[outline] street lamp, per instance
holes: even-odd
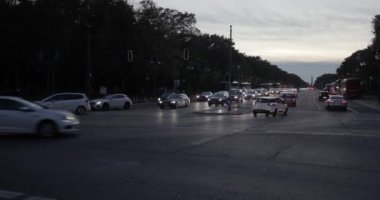
[[[157,79],[159,67],[161,64],[161,63],[156,56],[155,58],[154,56],[154,59],[150,61],[150,63],[153,67],[153,94],[154,96],[157,95]]]
[[[377,98],[379,105],[380,103],[380,56],[379,51],[380,50],[376,49],[375,56],[374,55],[377,67],[377,73],[378,71],[377,80]]]
[[[239,83],[240,85],[240,70],[241,66],[239,65],[237,65],[237,80]]]

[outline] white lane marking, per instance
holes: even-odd
[[[55,200],[57,199],[49,198],[41,197],[37,196],[34,196],[30,197],[23,200]]]
[[[313,101],[314,105],[319,109],[317,110],[322,110],[320,106],[319,106],[317,101],[315,100],[315,96],[314,94]]]
[[[125,161],[110,160],[96,159],[95,160],[95,161],[104,163],[113,164],[120,165],[124,165],[132,167],[140,164],[141,163],[130,161],[131,162]]]
[[[8,199],[12,199],[19,196],[24,195],[23,193],[15,192],[10,191],[0,190],[0,197],[3,198]]]
[[[336,133],[318,132],[306,132],[298,131],[300,132],[294,131],[265,131],[265,133],[283,134],[289,134],[302,135],[320,135],[337,136],[347,136],[364,137],[373,137],[380,138],[380,135],[371,134],[363,133],[365,134],[360,133],[354,134],[356,133]]]
[[[355,114],[359,114],[359,112],[349,107],[347,107],[347,109],[355,113]]]

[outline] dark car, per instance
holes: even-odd
[[[229,96],[229,93],[226,91],[222,91],[218,92],[214,94],[210,97],[209,97],[208,101],[208,105],[211,106],[212,104],[219,105],[219,104],[223,106],[225,103],[226,105],[226,101]]]
[[[163,101],[164,100],[169,96],[176,93],[172,92],[166,92],[164,93],[159,97],[157,101],[158,105],[160,105],[160,101]]]
[[[168,96],[167,96],[163,99],[159,100],[159,102],[158,103],[160,108],[162,109],[166,107],[173,108],[187,107],[188,106],[190,102],[181,94],[172,94]]]
[[[328,99],[329,95],[329,92],[327,91],[322,91],[319,93],[318,100],[323,101],[327,99]]]
[[[232,101],[241,102],[243,101],[243,93],[239,90],[230,90],[229,93],[230,96]]]
[[[293,93],[282,93],[281,95],[281,99],[289,106],[296,106],[296,98],[297,98],[295,94]]]
[[[204,91],[206,92],[201,92],[200,94],[196,96],[196,100],[199,101],[208,101],[208,98],[213,95],[213,93],[209,91]]]

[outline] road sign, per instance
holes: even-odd
[[[130,49],[127,53],[127,61],[130,62],[128,63],[133,62],[133,51],[131,50]]]

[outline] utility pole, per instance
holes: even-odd
[[[229,70],[228,89],[229,90],[231,89],[232,75],[232,25],[230,25],[230,32],[229,47]]]
[[[92,77],[91,60],[91,36],[90,31],[88,26],[87,31],[87,61],[86,78],[86,86],[87,94],[90,95],[91,95],[91,85]]]
[[[311,76],[311,80],[310,85],[313,86],[314,85],[313,82],[313,76]]]
[[[378,75],[377,76],[377,98],[379,105],[380,103],[380,54],[378,49],[377,48],[375,54],[376,66]]]

